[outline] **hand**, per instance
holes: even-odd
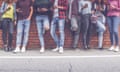
[[[115,9],[116,7],[114,5],[110,5],[111,9]]]
[[[14,19],[14,25],[18,24],[17,23],[16,19],[15,21]]]
[[[56,9],[59,7],[57,6],[52,7],[55,9]]]
[[[86,4],[81,8],[83,9],[88,7],[88,4]]]
[[[28,17],[27,20],[31,20],[31,17]]]
[[[21,13],[22,12],[19,7],[17,10],[16,8],[16,12],[17,12]]]
[[[46,31],[50,29],[51,28],[47,25],[45,26],[44,27],[44,28]]]
[[[46,8],[41,8],[40,11],[45,12],[49,10]]]

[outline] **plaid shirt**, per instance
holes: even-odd
[[[64,7],[62,8],[64,9],[59,9],[59,18],[66,18],[66,12],[68,8],[68,0],[58,0],[58,6]],[[50,0],[53,2],[53,6],[55,1],[55,0]]]

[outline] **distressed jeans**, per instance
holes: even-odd
[[[50,30],[51,35],[55,42],[58,48],[59,47],[63,47],[64,45],[64,40],[65,36],[64,33],[65,19],[60,19],[56,17],[57,18],[53,18],[51,25],[51,32]],[[59,39],[56,33],[56,29],[58,25],[59,33],[60,33],[60,37]]]
[[[30,20],[25,19],[23,20],[18,20],[17,29],[17,37],[16,46],[20,46],[22,42],[22,36],[23,38],[23,46],[26,47],[27,45],[29,34],[30,24]]]
[[[36,16],[36,21],[38,33],[39,38],[41,45],[41,47],[44,47],[45,43],[44,45],[44,37],[43,36],[45,32],[45,28],[46,26],[49,27],[49,20],[47,15],[39,15],[41,16]]]
[[[103,40],[103,35],[106,29],[105,26],[105,24],[101,23],[103,22],[97,21],[97,25],[98,37],[98,48],[102,48]]]

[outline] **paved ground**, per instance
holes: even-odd
[[[25,52],[27,53],[19,53],[15,54],[12,52],[5,52],[2,50],[0,50],[0,56],[91,56],[92,55],[97,56],[110,55],[120,55],[120,52],[118,52],[108,51],[107,49],[101,50],[96,49],[84,50],[80,49],[74,50],[68,49],[63,51],[65,52],[62,54],[57,53],[59,52],[53,52],[49,49],[46,50],[45,53],[41,54],[39,51],[39,49],[30,49]]]
[[[60,54],[56,52],[51,52],[51,50],[47,50],[44,54],[40,54],[39,51],[40,50],[29,50],[25,53],[22,53],[14,54],[11,52],[7,53],[3,51],[0,51],[0,72],[120,72],[120,52],[113,52],[106,50],[107,49],[101,51],[99,50],[94,49],[88,50],[87,51],[76,49],[78,50],[72,51],[74,50],[65,50],[64,54]]]

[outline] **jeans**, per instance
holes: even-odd
[[[4,18],[2,22],[2,37],[4,45],[7,45],[7,38],[8,40],[8,47],[11,47],[12,46],[13,34],[13,26],[14,28],[12,19],[8,18]],[[8,39],[7,37],[8,34]]]
[[[45,32],[45,28],[46,26],[49,27],[49,20],[47,15],[39,15],[41,16],[36,16],[36,21],[37,27],[39,38],[41,45],[41,47],[44,47],[44,37],[43,36]]]
[[[78,44],[78,41],[79,41],[79,36],[80,36],[80,28],[81,28],[81,22],[80,21],[82,20],[75,16],[74,16],[71,18],[71,31],[72,31],[72,35],[73,35],[73,48],[76,48]],[[80,20],[80,21],[79,20]],[[79,21],[79,22],[78,21]]]
[[[18,46],[20,46],[22,41],[22,36],[23,38],[23,46],[26,47],[28,40],[29,32],[30,24],[30,20],[25,20],[27,19],[23,20],[18,20],[17,29],[17,37],[16,46],[20,47]]]
[[[60,19],[56,17],[57,18],[53,18],[51,25],[51,32],[50,30],[51,35],[55,42],[58,48],[59,47],[63,47],[64,45],[64,40],[65,36],[64,33],[65,19]],[[56,33],[56,29],[58,25],[60,36],[60,37],[59,39]]]
[[[98,21],[97,22],[97,26],[98,30],[97,28],[98,34],[98,48],[102,48],[103,40],[103,35],[105,30],[106,30],[105,26],[102,22]]]
[[[82,19],[83,17],[82,22],[82,31],[83,35],[82,33],[83,40],[83,44],[84,48],[87,48],[89,44],[90,32],[91,25],[90,18],[91,14],[84,14],[86,15],[82,15]]]
[[[120,18],[116,16],[108,16],[107,19],[107,21],[109,29],[110,35],[111,45],[115,45],[114,44],[118,46],[119,44],[119,30],[118,32],[119,28]]]

